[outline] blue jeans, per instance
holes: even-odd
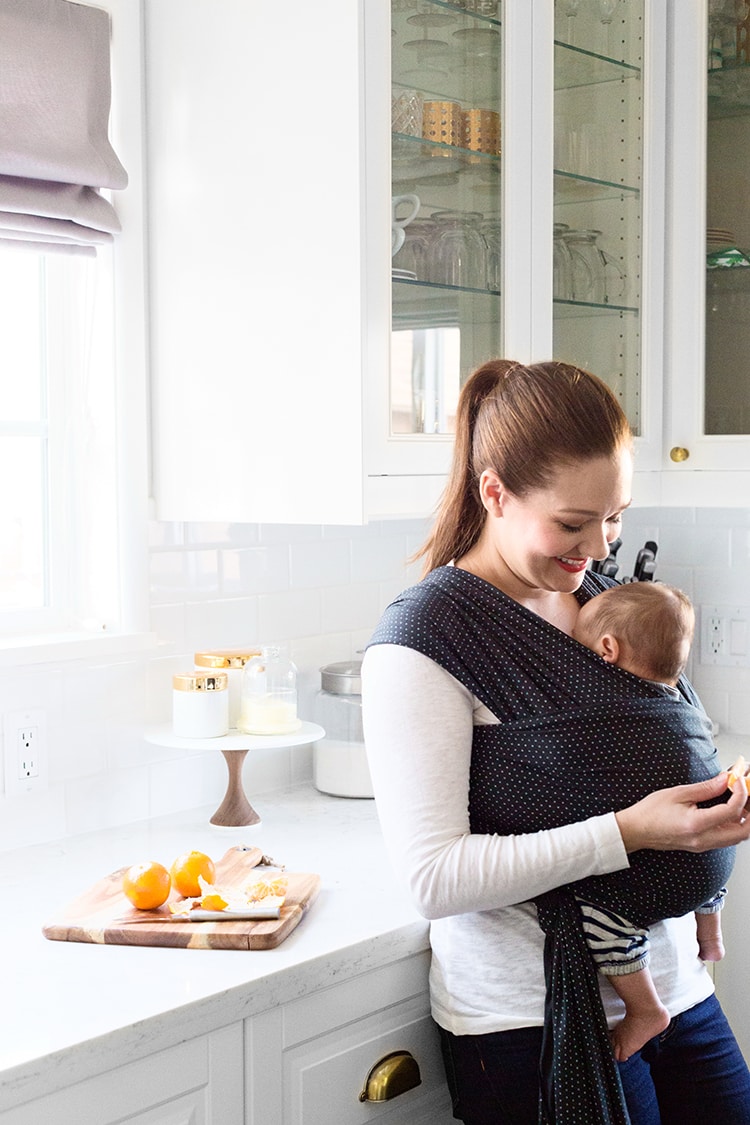
[[[671,1020],[667,1029],[619,1067],[632,1125],[750,1125],[750,1073],[717,999],[713,996]],[[525,1028],[516,1030],[477,1036],[454,1036],[440,1029],[446,1075],[453,1100],[454,1116],[468,1125],[536,1125],[538,1117],[538,1062],[541,1043],[541,1028]]]

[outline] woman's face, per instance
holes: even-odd
[[[580,587],[584,572],[591,561],[605,559],[609,553],[609,546],[620,534],[622,513],[631,502],[632,454],[623,448],[611,458],[596,458],[560,467],[547,487],[534,490],[521,499],[506,492],[497,477],[490,471],[482,476],[483,498],[489,514],[485,532],[490,535],[504,566],[523,587],[559,592],[572,592]],[[487,503],[492,497],[492,477],[497,487],[496,503]]]

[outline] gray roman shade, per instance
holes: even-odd
[[[0,245],[54,252],[95,255],[97,244],[110,242],[120,226],[115,210],[98,189],[121,189],[127,185],[127,174],[109,142],[108,128],[111,94],[110,67],[110,16],[105,10],[68,0],[0,0]]]

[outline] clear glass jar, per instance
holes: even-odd
[[[245,666],[243,675],[242,692],[238,729],[246,734],[273,735],[295,732],[301,725],[297,715],[297,669],[282,647],[277,645],[269,645],[262,648],[260,655],[253,657]]]
[[[313,751],[314,782],[317,789],[330,795],[371,799],[373,793],[365,747],[362,719],[361,676],[361,660],[329,664],[321,668],[321,689],[316,696],[314,706],[315,719],[324,729],[326,736],[314,744]]]

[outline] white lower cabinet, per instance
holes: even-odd
[[[246,1023],[246,1125],[356,1125],[375,1121],[390,1125],[450,1125],[453,1119],[440,1053],[438,1033],[430,1017],[427,984],[429,954],[423,953],[366,973],[254,1017]],[[420,1083],[388,1100],[360,1101],[369,1071],[385,1056],[394,1052],[409,1052],[419,1068]]]
[[[453,1117],[440,1054],[438,1033],[430,1017],[428,991],[429,952],[425,951],[346,978],[306,995],[174,1046],[159,1050],[159,1032],[152,1032],[153,1052],[143,1058],[93,1074],[92,1048],[82,1043],[79,1057],[71,1056],[67,1081],[58,1073],[59,1089],[47,1080],[46,1093],[0,1113],[0,1125],[162,1125],[367,1125],[452,1125]],[[401,1083],[401,1092],[384,1100],[359,1100],[370,1072],[384,1057],[404,1052],[410,1081]],[[89,1076],[70,1083],[85,1068]],[[163,1028],[173,1029],[163,1016]]]
[[[242,1025],[237,1023],[116,1068],[44,1096],[0,1114],[1,1125],[39,1125],[42,1121],[62,1125],[243,1125]]]

